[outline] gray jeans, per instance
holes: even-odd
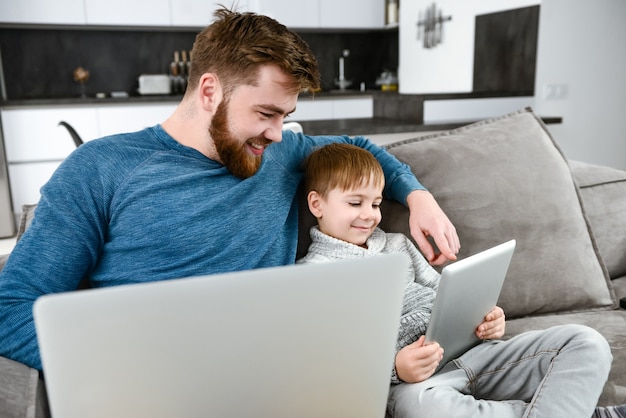
[[[489,417],[500,418],[527,417],[570,418],[577,417],[586,418],[591,417],[610,371],[612,357],[608,343],[600,334],[591,328],[578,325],[563,325],[540,331],[533,331],[521,334],[507,341],[492,341],[482,343],[446,365],[440,372],[423,382],[412,384],[391,385],[386,416],[403,417],[454,418]]]

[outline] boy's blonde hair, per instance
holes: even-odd
[[[307,158],[304,163],[305,180],[304,185],[306,194],[315,190],[323,199],[332,190],[337,188],[343,191],[351,190],[363,185],[374,184],[384,188],[385,180],[383,169],[378,161],[369,151],[354,145],[343,143],[332,143],[314,150]]]

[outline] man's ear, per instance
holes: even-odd
[[[318,192],[314,191],[310,191],[307,196],[307,201],[310,212],[317,218],[321,218],[322,216],[321,201],[322,199]]]
[[[201,77],[199,81],[197,94],[204,110],[211,112],[214,112],[221,101],[223,97],[223,94],[220,81],[215,73],[204,73]]]

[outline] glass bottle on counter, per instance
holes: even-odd
[[[386,24],[389,25],[397,25],[398,23],[398,1],[400,0],[386,0]]]

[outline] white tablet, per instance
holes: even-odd
[[[456,358],[480,342],[476,335],[476,328],[483,320],[486,314],[496,306],[500,293],[516,244],[515,239],[507,242],[446,266],[442,271],[441,278],[426,333],[426,342],[438,342],[444,350],[444,356],[437,371],[450,361]]]

